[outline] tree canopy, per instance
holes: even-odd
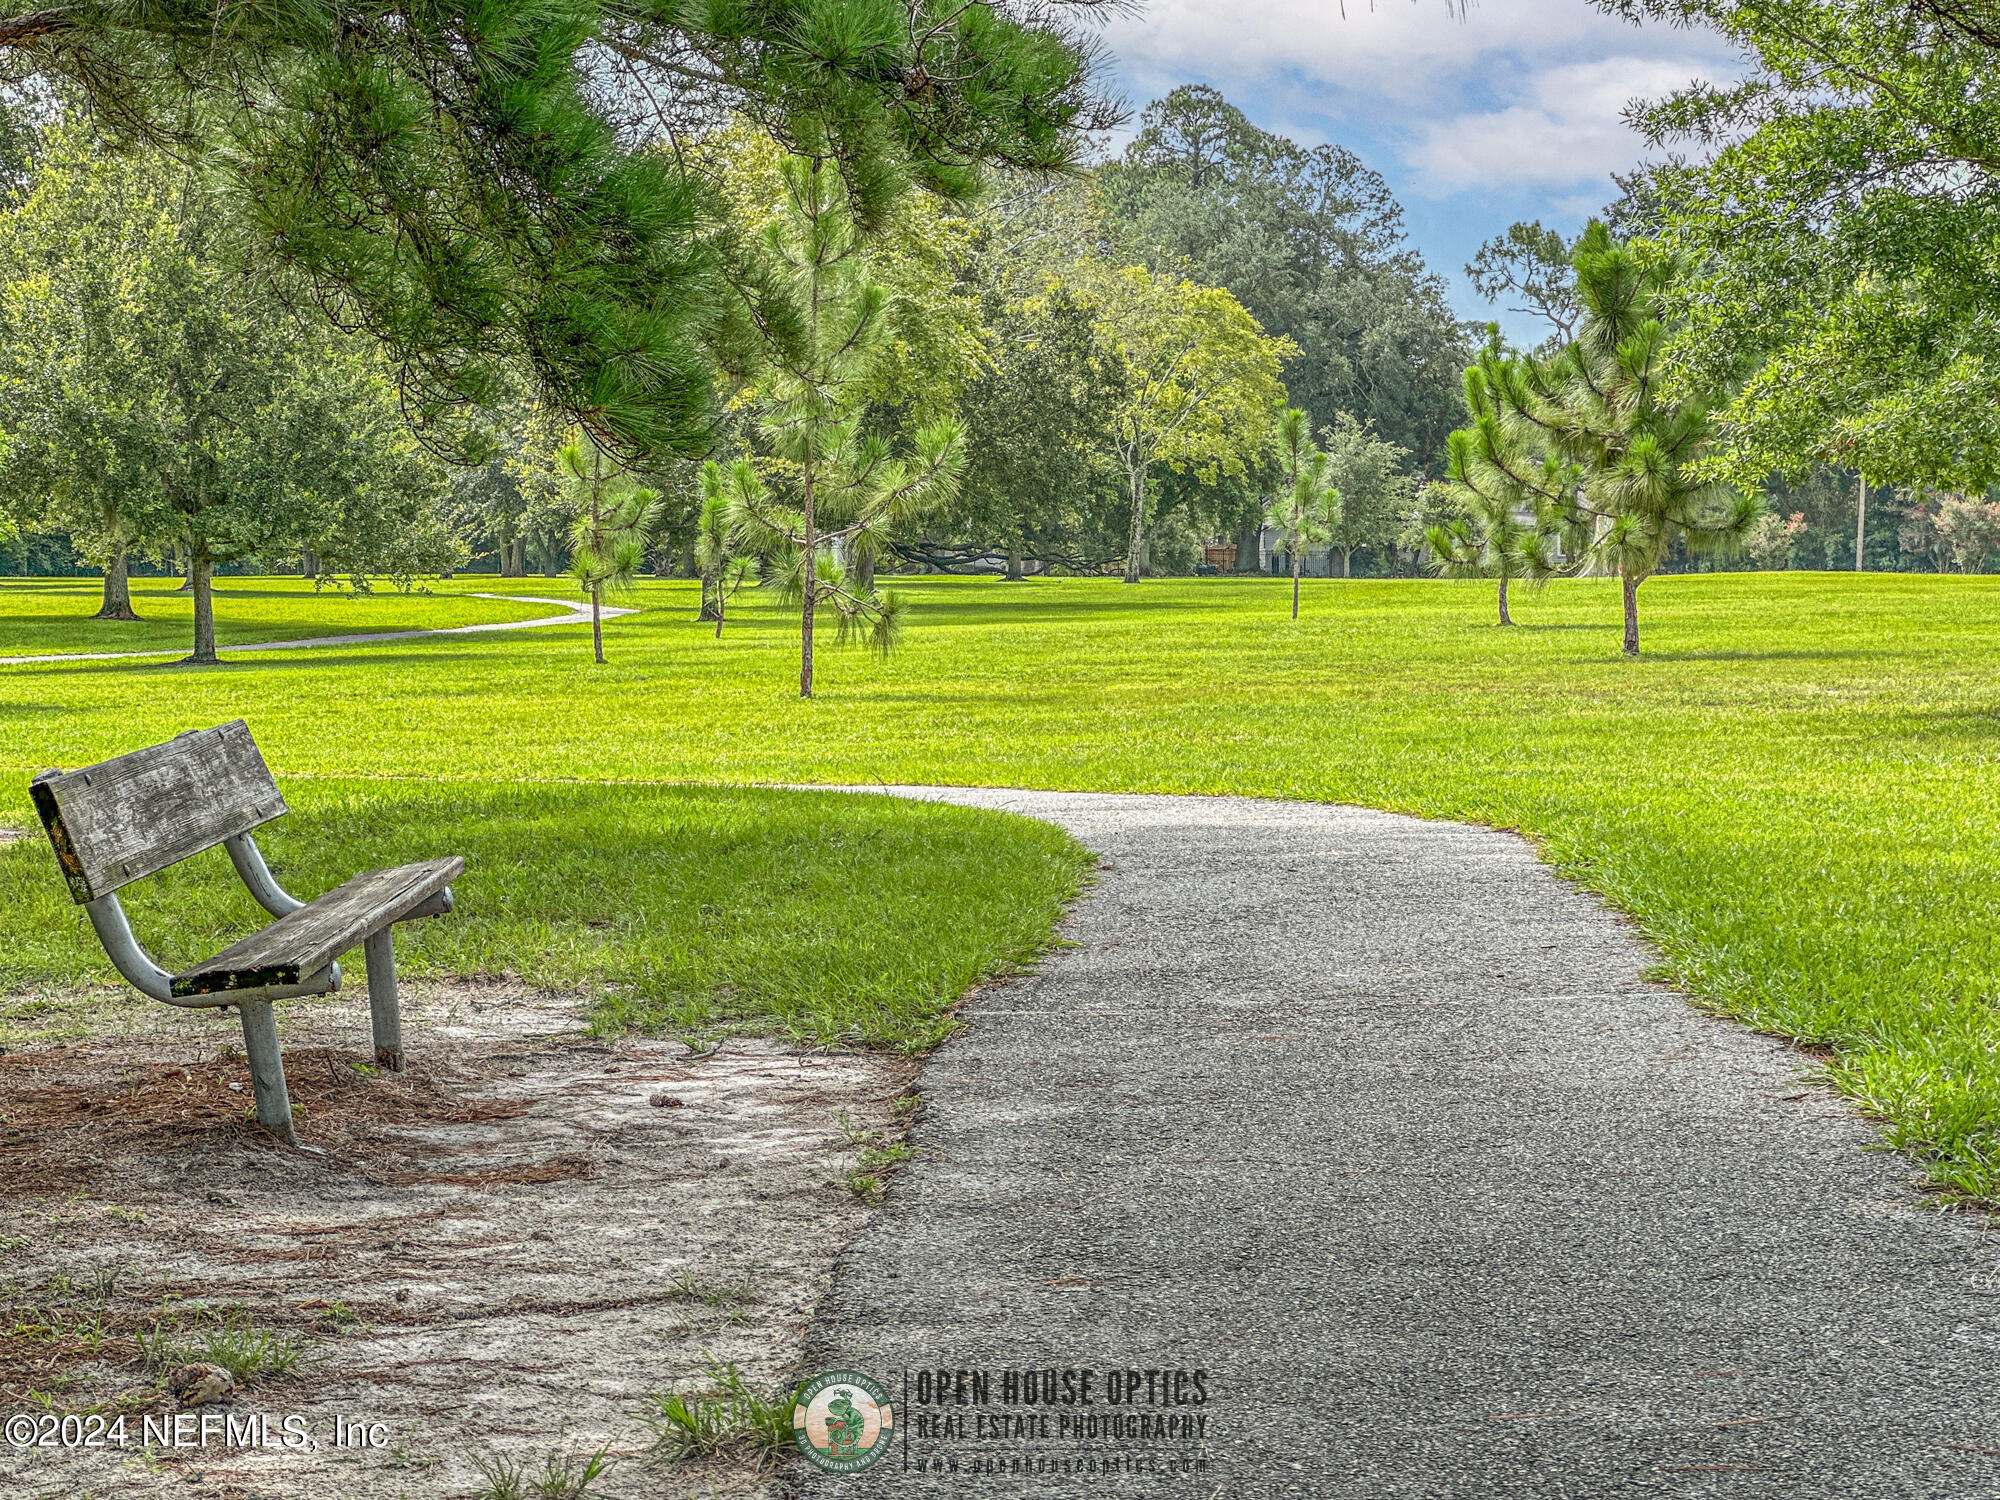
[[[1687,325],[1677,337],[1676,362],[1692,384],[1711,383],[1747,350],[1762,360],[1735,400],[1717,413],[1735,476],[1752,483],[1774,470],[1801,476],[1817,462],[1841,463],[1893,481],[1981,488],[2000,476],[2000,453],[1990,415],[2000,397],[2000,350],[1995,349],[1990,312],[2000,294],[2000,264],[1991,253],[2000,229],[2000,126],[1988,104],[2000,77],[2000,31],[1988,6],[1941,0],[1884,6],[1860,0],[1599,0],[1601,7],[1632,18],[1710,25],[1741,45],[1754,70],[1734,86],[1698,84],[1637,110],[1636,118],[1656,144],[1703,147],[1708,161],[1662,167],[1651,179],[1663,246],[1687,256],[1692,274],[1670,298]]]
[[[388,376],[373,351],[284,306],[225,253],[226,222],[195,175],[153,157],[105,155],[90,130],[77,125],[54,132],[32,194],[0,222],[0,491],[17,510],[48,506],[108,574],[121,582],[127,549],[177,547],[194,563],[198,659],[214,658],[207,616],[207,570],[218,561],[314,548],[357,570],[405,571],[412,544],[446,567],[457,550],[435,525],[445,474],[407,433]]]
[[[1125,476],[1130,518],[1124,581],[1135,584],[1148,570],[1149,486],[1156,465],[1209,478],[1218,473],[1240,474],[1264,448],[1273,418],[1282,405],[1281,362],[1296,347],[1269,335],[1227,290],[1153,275],[1143,267],[1097,268],[1083,284],[1102,342],[1116,357],[1123,375],[1108,413],[1111,445]]]
[[[407,410],[432,443],[467,455],[475,409],[499,395],[511,370],[525,372],[537,395],[622,453],[657,458],[707,449],[714,396],[708,340],[721,309],[714,275],[712,188],[675,147],[732,112],[754,120],[783,143],[836,162],[865,225],[882,218],[910,182],[947,197],[969,196],[987,162],[1050,169],[1072,163],[1084,133],[1117,117],[1090,79],[1096,43],[1078,20],[1105,0],[776,0],[753,6],[661,0],[456,0],[414,9],[391,0],[307,0],[280,8],[220,0],[172,0],[136,9],[117,0],[86,1],[0,18],[0,48],[17,74],[59,78],[120,134],[180,151],[224,181],[246,252],[294,271],[340,324],[374,335],[397,369]]]
[[[1446,302],[1444,285],[1408,243],[1400,206],[1382,178],[1347,149],[1329,144],[1308,149],[1256,126],[1214,89],[1185,85],[1149,106],[1127,151],[1099,172],[1103,202],[1141,260],[1158,272],[1228,289],[1270,333],[1293,341],[1283,374],[1291,403],[1323,416],[1347,410],[1423,462],[1440,450],[1444,435],[1462,419],[1458,380],[1469,353],[1462,326]]]

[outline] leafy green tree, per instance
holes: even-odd
[[[962,407],[968,431],[967,472],[956,501],[938,521],[941,529],[981,550],[1006,556],[1008,578],[1021,578],[1027,557],[1076,556],[1099,551],[1110,517],[1102,514],[1100,481],[1108,460],[1105,412],[1116,402],[1124,374],[1100,338],[1091,308],[1058,283],[1036,302],[1033,312],[1019,305],[995,312],[992,368],[965,391]]]
[[[1308,149],[1256,126],[1211,87],[1185,86],[1148,106],[1137,134],[1120,158],[1099,170],[1099,191],[1106,210],[1134,254],[1157,274],[1227,288],[1270,333],[1292,342],[1282,373],[1292,404],[1317,412],[1350,411],[1405,450],[1428,458],[1462,419],[1457,376],[1471,354],[1442,282],[1409,244],[1401,209],[1384,180],[1351,152],[1331,144]]]
[[[1269,521],[1280,533],[1291,560],[1292,590],[1292,619],[1298,619],[1304,555],[1310,546],[1326,542],[1341,514],[1342,495],[1329,481],[1329,456],[1312,446],[1310,419],[1303,410],[1289,407],[1281,412],[1273,429],[1282,483],[1267,508]]]
[[[219,0],[137,9],[107,0],[0,17],[0,50],[80,91],[97,117],[126,136],[170,144],[227,180],[235,225],[265,254],[302,276],[343,325],[369,331],[390,354],[410,410],[431,442],[455,446],[519,369],[547,406],[571,415],[622,455],[655,461],[708,448],[723,297],[714,282],[712,190],[685,151],[654,149],[698,136],[720,115],[742,114],[846,174],[861,220],[872,225],[912,182],[944,197],[970,197],[986,162],[1048,170],[1071,166],[1089,133],[1119,116],[1089,81],[1097,45],[1068,0],[964,5],[918,0],[776,0],[755,6],[604,0],[456,0],[414,9],[395,0],[316,1],[250,10]]]
[[[1484,242],[1464,270],[1475,291],[1488,302],[1516,299],[1509,311],[1535,316],[1551,326],[1550,349],[1573,341],[1581,313],[1576,287],[1571,242],[1559,232],[1534,221],[1513,223],[1505,233]]]
[[[766,226],[743,278],[761,337],[761,364],[754,377],[754,429],[765,453],[761,461],[742,457],[726,468],[712,460],[702,471],[704,506],[723,496],[741,548],[772,560],[778,580],[801,600],[801,697],[813,696],[815,619],[822,606],[836,611],[841,638],[864,629],[879,651],[894,641],[903,608],[898,595],[853,586],[835,556],[842,547],[875,548],[891,529],[929,513],[953,494],[964,466],[962,429],[946,418],[920,427],[903,455],[866,423],[892,332],[889,291],[872,275],[854,199],[831,161],[795,155],[782,162],[784,214]]]
[[[372,495],[415,513],[441,495],[441,478],[408,444],[393,388],[373,356],[316,322],[297,318],[228,252],[226,223],[196,177],[157,157],[109,155],[79,126],[51,135],[45,165],[27,202],[0,222],[0,424],[6,436],[7,485],[48,481],[73,515],[93,506],[102,520],[93,542],[107,553],[107,606],[122,587],[123,555],[135,545],[177,548],[188,561],[195,607],[194,663],[216,662],[210,578],[218,561],[289,554],[337,540],[344,507]]]
[[[1803,514],[1795,512],[1788,516],[1768,510],[1756,520],[1747,536],[1745,545],[1748,555],[1758,568],[1765,570],[1783,570],[1791,567],[1799,539],[1806,529],[1807,523]]]
[[[1977,496],[1947,495],[1941,498],[1934,526],[1948,550],[1953,564],[1962,573],[1984,572],[1987,560],[2000,544],[2000,504]]]
[[[485,439],[479,463],[454,467],[451,473],[453,515],[459,528],[493,550],[501,578],[525,577],[531,534],[555,523],[564,527],[573,519],[555,456],[574,430],[562,416],[517,393],[484,414]]]
[[[596,664],[604,665],[601,613],[604,591],[630,588],[659,518],[658,494],[638,484],[587,435],[580,435],[557,450],[554,463],[576,512],[571,541],[572,568],[591,605],[593,654]]]
[[[1319,434],[1329,461],[1329,479],[1342,495],[1342,507],[1325,540],[1341,553],[1341,577],[1351,577],[1353,551],[1363,547],[1387,548],[1393,544],[1414,497],[1418,482],[1406,466],[1407,452],[1380,438],[1352,414],[1342,412]]]
[[[2000,80],[2000,32],[1991,6],[1958,0],[1915,0],[1889,7],[1860,0],[1598,0],[1626,18],[1713,27],[1741,48],[1752,66],[1737,84],[1692,86],[1636,113],[1654,143],[1709,156],[1653,173],[1661,240],[1697,270],[1671,297],[1684,323],[1674,360],[1692,390],[1723,382],[1747,353],[1760,365],[1716,419],[1731,474],[1747,483],[1776,471],[1796,478],[1821,463],[1861,469],[1875,482],[1978,491],[2000,475],[2000,358],[1991,345],[1992,248],[2000,234],[2000,191],[1990,165],[2000,158],[2000,123],[1987,103]]]
[[[117,185],[90,171],[87,143],[61,136],[50,173],[25,201],[0,218],[0,423],[5,439],[0,455],[0,503],[15,522],[36,530],[62,530],[104,577],[99,619],[135,621],[128,585],[128,555],[165,529],[164,498],[150,471],[152,452],[142,414],[133,408],[129,386],[137,358],[131,262],[121,268],[119,254],[143,255],[147,236],[163,227],[164,205],[149,223],[132,223]]]
[[[1092,305],[1100,338],[1116,356],[1125,378],[1109,413],[1112,447],[1124,475],[1129,508],[1125,582],[1138,583],[1148,567],[1149,480],[1157,464],[1206,476],[1218,471],[1240,473],[1264,443],[1273,412],[1282,405],[1279,363],[1293,346],[1268,336],[1227,290],[1166,279],[1135,267],[1095,268],[1078,290]]]

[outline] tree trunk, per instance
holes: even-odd
[[[719,577],[716,583],[714,606],[715,638],[719,640],[722,636],[726,610],[726,601]]]
[[[802,614],[800,697],[810,699],[813,695],[815,590],[813,580],[808,580],[803,597]]]
[[[1867,495],[1867,486],[1865,477],[1857,474],[1857,495],[1856,550],[1854,569],[1857,573],[1865,571],[1865,542]]]
[[[319,569],[319,562],[315,553],[309,548],[302,548],[300,555],[300,575],[302,579],[313,580],[318,577]]]
[[[802,610],[800,695],[804,700],[813,697],[814,654],[814,627],[818,541],[815,520],[815,495],[811,471],[808,470],[804,491],[804,503],[802,509],[802,566],[804,570]]]
[[[719,625],[722,613],[721,578],[719,574],[705,574],[700,575],[701,593],[701,603],[697,621],[716,621]]]
[[[1504,574],[1499,578],[1498,587],[1498,602],[1499,624],[1503,626],[1512,626],[1509,610],[1508,595],[1509,580]]]
[[[194,566],[192,560],[192,554],[178,544],[174,548],[174,566],[180,570],[183,580],[174,592],[192,592],[194,588]]]
[[[1010,539],[1009,544],[1006,578],[1013,581],[1020,581],[1024,579],[1024,540],[1017,534]]]
[[[203,548],[194,552],[190,560],[189,578],[194,598],[194,649],[186,664],[215,665],[220,663],[216,652],[212,600],[212,561]]]
[[[511,536],[500,539],[500,577],[505,578],[521,578],[525,576],[525,537]]]
[[[122,539],[113,542],[112,557],[104,572],[102,604],[95,618],[116,621],[132,622],[139,620],[131,604],[129,588],[127,546]]]
[[[595,662],[599,665],[606,664],[603,650],[600,607],[600,587],[594,583],[590,589],[593,644]]]
[[[1640,653],[1637,602],[1637,589],[1641,581],[1621,569],[1625,621],[1623,647],[1624,654],[1635,659]]]
[[[1303,548],[1295,542],[1292,551],[1292,581],[1293,585],[1292,602],[1292,617],[1295,621],[1299,616],[1300,590],[1303,556]]]
[[[1132,505],[1126,567],[1123,582],[1136,585],[1141,579],[1145,563],[1144,470],[1142,466],[1130,474]]]
[[[1237,553],[1235,563],[1235,571],[1240,574],[1254,574],[1261,571],[1260,543],[1262,527],[1257,524],[1251,524],[1239,529],[1236,537]]]

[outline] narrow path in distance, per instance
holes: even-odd
[[[2000,1489],[2000,1239],[1973,1214],[1936,1212],[1910,1186],[1911,1170],[1832,1091],[1800,1081],[1809,1059],[1642,978],[1654,956],[1601,901],[1555,877],[1514,835],[1345,807],[1218,798],[885,787],[880,790],[1044,817],[1103,856],[1101,879],[1063,925],[1072,946],[966,1004],[966,1027],[925,1064],[916,1157],[835,1271],[801,1373],[853,1369],[881,1381],[896,1405],[892,1450],[867,1471],[838,1477],[795,1463],[787,1481],[804,1496],[1416,1497],[1992,1497]]]
[[[590,622],[589,603],[548,597],[473,592],[470,597],[516,602],[540,603],[563,607],[566,613],[524,620],[489,622],[451,627],[337,635],[253,643],[218,644],[217,652],[259,652],[363,644],[582,623]],[[142,651],[52,654],[0,657],[0,666],[60,662],[135,659],[183,656],[188,646]],[[606,620],[638,612],[633,608],[604,605],[599,614]]]

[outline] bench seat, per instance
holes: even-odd
[[[452,883],[464,871],[463,859],[451,856],[361,874],[274,922],[195,967],[172,977],[172,995],[187,997],[298,984],[368,938],[406,917]]]

